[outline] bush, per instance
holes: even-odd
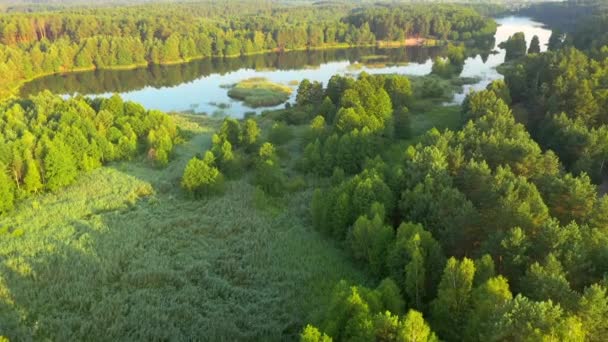
[[[293,125],[298,125],[306,123],[311,119],[311,114],[313,110],[312,106],[307,106],[303,107],[294,107],[287,111],[284,116],[286,122]]]
[[[277,145],[281,145],[286,143],[290,141],[293,136],[291,128],[285,124],[281,122],[276,122],[272,127],[269,133],[269,139],[273,144]]]
[[[278,162],[278,158],[274,146],[270,143],[264,143],[260,148],[258,156],[260,157],[257,163],[256,162],[255,184],[261,188],[266,193],[270,195],[276,196],[281,194],[285,187],[285,181],[284,176]]]
[[[255,183],[258,186],[268,195],[277,196],[282,194],[285,187],[285,183],[284,176],[280,168],[276,162],[270,159],[258,162],[256,166]]]
[[[197,198],[219,193],[223,191],[224,180],[223,176],[217,168],[213,165],[214,156],[208,151],[203,160],[196,158],[191,159],[187,165],[182,178],[182,187],[192,194]]]

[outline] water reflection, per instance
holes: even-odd
[[[209,113],[223,111],[230,116],[241,117],[252,109],[228,97],[225,85],[232,84],[249,77],[265,77],[275,82],[293,84],[305,78],[326,83],[333,74],[357,74],[363,71],[370,73],[395,73],[413,75],[425,75],[431,72],[433,58],[443,53],[445,49],[438,47],[409,47],[388,49],[376,48],[361,48],[300,52],[277,53],[225,59],[205,59],[172,66],[153,66],[133,70],[117,71],[102,70],[45,77],[26,84],[22,89],[22,95],[34,94],[46,89],[58,94],[79,94],[105,96],[119,92],[125,99],[138,102],[149,108],[171,111],[191,111]],[[505,40],[515,32],[524,31],[528,40],[535,34],[539,36],[542,47],[548,42],[550,31],[526,18],[511,17],[497,20],[500,24],[495,40],[471,50],[475,56],[467,59],[461,76],[481,78],[479,83],[465,87],[465,93],[470,89],[482,89],[493,80],[501,77],[494,68],[504,61],[504,52],[490,54],[495,45]],[[464,94],[455,95],[455,102],[463,101]],[[225,104],[226,109],[219,109],[217,104]]]
[[[495,68],[504,62],[506,53],[503,49],[498,49],[497,52],[486,57],[482,54],[467,59],[461,76],[466,77],[477,77],[481,79],[475,84],[465,86],[463,94],[456,94],[453,103],[461,103],[466,95],[472,90],[476,91],[485,89],[491,82],[502,77]],[[543,24],[533,21],[528,18],[511,16],[495,20],[500,24],[495,35],[496,46],[502,42],[506,41],[509,37],[518,32],[524,32],[529,47],[531,41],[533,36],[537,34],[541,47],[541,51],[546,51],[548,42],[551,35],[551,30],[544,28]]]

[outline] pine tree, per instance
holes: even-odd
[[[605,286],[595,284],[587,288],[586,288],[582,297],[579,302],[577,313],[580,318],[587,333],[586,338],[587,336],[588,341],[597,342],[605,340],[608,333],[608,298]]]

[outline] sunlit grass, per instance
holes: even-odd
[[[243,101],[247,105],[251,107],[261,107],[278,105],[288,100],[290,95],[292,92],[292,88],[286,85],[272,82],[264,78],[255,77],[238,82],[238,83],[228,91],[228,95],[233,98]]]
[[[310,191],[291,193],[266,209],[256,204],[256,190],[244,180],[229,182],[224,196],[201,201],[193,201],[179,189],[179,180],[187,160],[210,147],[210,136],[219,123],[215,119],[193,116],[175,116],[188,141],[178,146],[168,167],[164,169],[151,168],[144,160],[113,164],[81,177],[76,184],[57,194],[47,194],[22,202],[12,216],[1,218],[0,224],[24,231],[20,237],[0,235],[0,334],[15,340],[87,340],[98,338],[110,340],[187,340],[195,337],[207,340],[292,340],[305,322],[315,322],[318,312],[322,311],[336,281],[343,278],[359,283],[366,281],[340,249],[311,229],[308,220]]]

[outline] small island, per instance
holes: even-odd
[[[292,93],[292,88],[286,85],[272,82],[265,78],[256,77],[240,81],[231,88],[228,92],[228,96],[235,99],[243,101],[248,106],[253,108],[262,107],[267,107],[279,105],[287,101]]]

